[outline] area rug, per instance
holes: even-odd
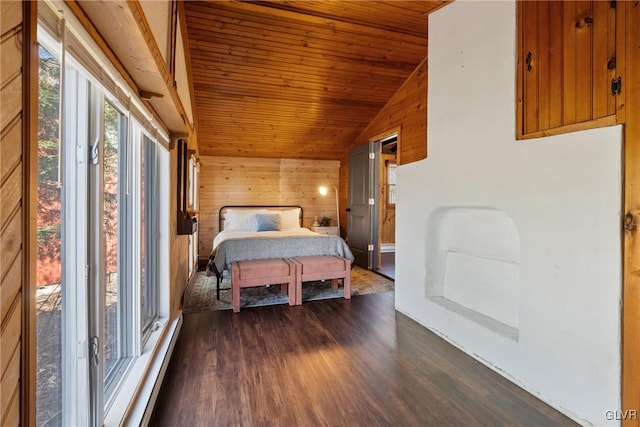
[[[227,310],[232,310],[231,289],[221,290],[220,300],[216,300],[216,276],[207,276],[205,271],[198,271],[195,278],[186,289],[184,294],[183,309],[184,314],[208,311]],[[356,266],[351,270],[351,295],[354,296],[394,290],[394,282],[373,272]],[[280,295],[280,285],[247,288],[241,289],[241,308],[278,304],[288,304],[288,295]],[[325,281],[305,282],[302,288],[303,292],[302,301],[308,301],[343,297],[343,291],[342,284],[337,290],[331,289],[331,280]],[[226,273],[221,284],[221,288],[230,288],[230,279]]]

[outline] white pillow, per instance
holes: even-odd
[[[296,208],[290,209],[280,211],[280,230],[300,229],[300,208]]]
[[[257,231],[257,222],[255,218],[255,213],[264,213],[264,210],[250,210],[228,209],[225,214],[224,231]]]

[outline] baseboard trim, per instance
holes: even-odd
[[[142,426],[148,426],[159,391],[174,347],[182,325],[182,315],[180,311],[177,316],[165,324],[162,330],[156,331],[159,335],[151,351],[145,356],[141,356],[138,362],[144,371],[135,378],[130,379],[131,383],[127,388],[134,388],[133,383],[138,382],[134,392],[126,400],[130,403],[121,411],[122,415],[118,418],[117,413],[107,415],[104,426],[127,426],[131,425]]]
[[[395,243],[384,243],[380,245],[380,252],[383,253],[391,252],[395,252]]]

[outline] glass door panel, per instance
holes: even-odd
[[[63,241],[62,230],[62,202],[60,140],[60,103],[61,77],[59,60],[41,44],[39,52],[39,105],[38,156],[37,249],[36,272],[37,287],[36,292],[36,425],[58,426],[62,425],[62,367],[63,341],[62,324],[63,311],[62,250]]]
[[[119,263],[121,247],[120,231],[121,227],[121,197],[122,186],[120,180],[120,172],[121,142],[126,134],[122,116],[109,102],[104,101],[104,128],[103,191],[103,203],[104,209],[103,220],[105,268],[104,273],[104,329],[104,373],[105,391],[108,395],[110,379],[117,375],[116,366],[122,355],[122,338],[121,300],[120,295],[121,283],[123,279]]]

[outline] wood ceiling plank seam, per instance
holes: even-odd
[[[265,138],[258,141],[252,145],[234,143],[234,140],[230,138],[226,139],[222,138],[211,144],[204,143],[205,151],[207,147],[215,149],[220,151],[215,155],[220,155],[224,156],[228,155],[233,156],[233,154],[226,154],[237,152],[259,152],[261,151],[286,153],[288,150],[292,154],[299,155],[306,151],[312,150],[319,155],[336,156],[336,149],[342,148],[342,146],[328,146],[324,149],[322,142],[317,138],[310,138],[303,136],[299,136],[294,147],[289,144],[285,145],[277,145],[277,141],[272,138]],[[273,158],[271,155],[266,158]],[[285,154],[284,158],[289,158]]]
[[[314,120],[318,123],[324,123],[332,125],[349,126],[358,126],[365,120],[358,120],[350,117],[346,119],[322,116],[317,116],[307,113],[301,114],[298,112],[292,112],[288,114],[284,113],[280,114],[273,113],[268,116],[269,121],[277,123],[280,122],[294,121],[309,120]],[[211,117],[211,120],[231,119],[238,120],[267,120],[260,109],[253,114],[247,112],[235,113],[228,113],[223,110],[215,110],[207,109],[206,112],[207,117]],[[357,117],[366,113],[359,111],[354,111],[353,117]]]
[[[303,39],[283,37],[250,37],[250,34],[237,31],[225,30],[225,32],[217,33],[215,40],[210,40],[207,35],[191,31],[189,35],[190,39],[195,41],[195,46],[199,48],[207,43],[211,43],[215,46],[236,46],[239,42],[244,46],[261,50],[305,54],[303,55],[313,54],[322,59],[329,51],[333,56],[342,57],[340,56],[352,57],[356,59],[365,58],[376,58],[380,61],[415,62],[415,58],[424,56],[427,51],[426,45],[414,47],[410,49],[394,49],[371,46],[361,46],[351,43],[317,43]],[[380,39],[379,46],[383,45],[384,41]]]
[[[197,18],[205,21],[214,16],[226,16],[241,21],[264,22],[277,26],[285,27],[290,26],[294,28],[301,27],[308,29],[328,29],[333,32],[349,35],[362,35],[374,37],[383,37],[390,40],[410,40],[416,43],[426,39],[427,34],[408,34],[401,31],[388,31],[364,25],[354,25],[330,19],[318,19],[312,15],[296,14],[290,14],[290,16],[280,16],[285,11],[274,9],[267,11],[261,10],[253,12],[239,9],[237,4],[227,3],[223,4],[219,3],[209,4],[188,2],[189,6],[187,13],[190,19]],[[246,8],[247,4],[241,5]],[[422,19],[426,21],[426,16]]]
[[[342,106],[331,102],[319,102],[315,100],[301,101],[296,101],[284,100],[277,98],[261,98],[231,97],[215,99],[205,98],[201,100],[203,105],[208,105],[214,107],[221,104],[225,107],[245,107],[250,109],[257,108],[278,108],[282,107],[288,110],[298,111],[299,110],[314,110],[327,108],[329,113],[341,109]],[[364,105],[353,104],[353,107],[364,108]],[[370,106],[366,108],[376,108]]]
[[[200,10],[200,15],[205,17],[213,15],[216,10],[218,15],[224,13],[228,16],[234,13],[238,18],[253,21],[257,20],[270,21],[276,26],[297,25],[303,25],[322,28],[327,27],[336,32],[341,32],[376,36],[391,40],[399,36],[403,37],[413,37],[419,40],[426,40],[427,36],[426,32],[423,34],[411,32],[404,32],[405,28],[390,30],[381,29],[372,26],[355,24],[331,19],[296,13],[274,8],[267,10],[261,5],[244,2],[234,2],[228,3],[216,2],[200,3],[200,8],[191,2],[187,2],[191,13]]]
[[[281,146],[290,148],[291,143],[296,140],[305,141],[319,141],[325,144],[333,144],[335,140],[342,144],[341,139],[348,135],[352,135],[356,136],[361,128],[340,128],[326,129],[321,131],[316,129],[289,127],[272,128],[268,127],[254,128],[248,128],[237,126],[234,130],[228,127],[215,128],[211,131],[208,131],[206,137],[203,138],[201,142],[208,142],[223,143],[231,147],[238,145],[245,147],[249,147],[247,140],[258,143],[267,141],[275,147]]]
[[[378,100],[384,97],[402,85],[402,79],[396,80],[396,84],[391,87],[387,86],[389,81],[371,78],[364,81],[339,79],[329,79],[324,82],[316,81],[307,78],[303,75],[292,78],[285,78],[278,76],[273,76],[253,74],[230,73],[210,71],[202,79],[200,75],[194,81],[194,85],[206,85],[210,80],[215,80],[217,84],[234,85],[244,87],[266,88],[270,86],[277,87],[287,90],[311,90],[315,93],[358,93],[371,94],[374,98]]]
[[[411,0],[395,0],[389,3],[389,7],[405,9],[420,13],[423,15],[426,15],[436,10],[441,7],[449,1],[432,1],[426,2]]]
[[[233,93],[230,91],[224,91],[217,93],[213,92],[209,92],[202,94],[196,89],[196,102],[198,102],[203,96],[207,98],[218,95],[220,99],[231,98],[237,98],[258,99],[262,98],[273,99],[280,99],[284,102],[304,102],[306,101],[318,103],[322,105],[326,104],[333,105],[340,105],[346,108],[364,107],[374,109],[380,109],[380,103],[376,102],[363,101],[351,99],[324,97],[320,97],[318,96],[312,99],[305,97],[296,97],[291,95],[287,98],[280,97],[258,96],[252,92],[248,93]]]
[[[216,103],[227,103],[227,105],[245,105],[251,108],[265,107],[268,108],[276,108],[283,106],[294,109],[315,108],[330,108],[332,112],[343,107],[343,105],[332,99],[317,100],[308,100],[308,105],[304,105],[305,100],[290,100],[275,98],[261,97],[263,98],[238,96],[228,96],[230,97],[208,98],[201,98],[202,103],[215,106]],[[364,103],[352,101],[348,106],[351,108],[373,109],[377,107],[377,104]]]
[[[237,75],[252,79],[265,77],[276,78],[283,81],[295,80],[312,83],[327,85],[345,84],[356,85],[363,87],[375,82],[376,85],[386,87],[396,88],[401,86],[407,76],[391,77],[365,73],[340,74],[328,73],[324,75],[318,75],[322,73],[310,73],[305,71],[291,72],[281,72],[269,70],[255,71],[255,68],[226,66],[202,70],[197,70],[194,74],[193,82],[205,82],[212,78],[217,78],[221,74],[224,76]]]
[[[387,98],[388,91],[379,86],[374,86],[370,88],[364,89],[349,87],[340,88],[326,87],[309,84],[301,85],[294,81],[286,82],[284,85],[280,82],[268,82],[264,81],[259,83],[248,82],[240,80],[234,80],[230,78],[225,78],[217,80],[216,84],[196,84],[197,88],[207,92],[230,93],[241,93],[242,90],[246,94],[253,90],[255,96],[263,96],[274,97],[283,96],[289,99],[296,99],[305,98],[313,100],[325,97],[329,97],[337,99],[349,99],[364,102],[384,103]]]
[[[301,64],[307,64],[313,66],[324,67],[330,69],[331,66],[326,64],[336,64],[341,67],[372,67],[390,72],[401,72],[410,74],[413,70],[409,68],[417,66],[413,62],[381,61],[365,61],[342,57],[340,58],[335,57],[331,54],[324,54],[320,56],[310,55],[305,56],[286,51],[274,50],[270,51],[263,49],[252,47],[247,47],[240,43],[233,45],[215,45],[201,42],[192,47],[192,51],[197,51],[192,55],[199,60],[207,61],[211,58],[226,57],[233,57],[243,59],[252,59],[255,61],[262,61],[273,64],[282,64],[286,66],[297,66]],[[208,57],[207,54],[215,54]]]
[[[364,75],[370,76],[391,82],[399,80],[411,74],[404,69],[398,70],[392,73],[389,72],[381,73],[373,67],[364,63],[357,70],[355,66],[351,70],[324,68],[303,64],[305,65],[271,61],[267,62],[247,59],[243,60],[239,57],[235,57],[219,55],[217,58],[213,57],[207,60],[196,58],[192,59],[194,63],[192,67],[194,74],[206,75],[208,72],[217,71],[236,72],[240,70],[248,70],[251,74],[262,73],[281,73],[289,75],[294,75],[298,73],[319,77],[333,76],[347,78],[352,78],[356,77],[360,78]]]
[[[257,15],[231,9],[222,9],[213,6],[209,11],[200,13],[187,13],[188,25],[206,30],[214,27],[213,22],[217,21],[222,25],[243,25],[254,28],[271,30],[275,28],[292,34],[315,35],[322,38],[326,37],[350,40],[368,40],[372,41],[384,39],[394,43],[398,42],[419,45],[424,44],[427,36],[416,36],[395,32],[389,34],[388,32],[352,31],[342,28],[337,28],[332,22],[326,22],[320,25],[315,25],[300,19],[280,21],[264,14]],[[426,24],[426,16],[420,19]]]
[[[249,153],[244,152],[240,153],[224,153],[227,155],[233,155],[234,157],[247,158],[254,158],[258,156],[263,157],[279,158],[298,159],[309,159],[309,156],[301,156],[291,155],[291,153],[279,153],[275,156],[270,156],[271,152],[257,153]],[[330,157],[320,156],[315,157],[315,159],[320,160],[336,160],[334,156]],[[241,202],[237,203],[234,203],[239,205],[244,204]],[[207,155],[213,155],[212,153]],[[244,198],[240,200],[245,200]]]
[[[271,144],[272,141],[266,141],[268,145],[262,143],[252,147],[241,146],[240,148],[233,147],[225,143],[217,144],[202,144],[204,152],[212,152],[206,150],[216,150],[214,152],[216,156],[225,156],[234,157],[236,152],[251,152],[251,150],[257,150],[256,152],[262,151],[267,153],[272,152],[286,153],[297,156],[304,151],[309,151],[296,148],[292,149],[288,146],[281,149]],[[325,150],[318,148],[322,146],[313,147],[319,156],[336,156],[336,148],[330,147]],[[276,156],[269,155],[264,157],[265,159],[274,158],[290,158],[288,155],[275,157]],[[316,141],[310,139],[309,143],[316,145]],[[313,159],[313,157],[306,156],[307,159]],[[253,157],[260,157],[262,156],[256,155]],[[207,156],[212,154],[203,154]]]
[[[302,136],[313,135],[323,139],[328,138],[341,137],[345,131],[349,131],[356,128],[342,127],[333,127],[312,125],[298,126],[294,124],[277,126],[273,125],[259,125],[255,126],[249,123],[239,124],[231,124],[227,122],[224,126],[216,127],[216,132],[210,133],[210,137],[226,135],[234,131],[243,134],[259,134],[263,132],[274,135]]]
[[[235,46],[239,44],[256,49],[261,49],[269,52],[273,50],[292,53],[297,52],[303,55],[315,54],[322,59],[329,51],[333,57],[345,57],[357,59],[385,61],[408,62],[415,63],[426,54],[427,46],[420,46],[410,50],[391,49],[370,47],[360,48],[354,45],[347,46],[333,45],[322,46],[305,42],[299,43],[298,39],[293,43],[287,42],[285,38],[257,38],[249,37],[249,34],[238,31],[225,30],[225,32],[217,33],[214,43],[221,44],[227,40],[229,45]],[[199,39],[197,33],[190,32],[189,37],[196,41],[196,48],[209,40]]]
[[[259,111],[264,109],[271,112],[276,117],[293,117],[301,119],[320,117],[324,119],[338,121],[348,121],[350,122],[356,120],[350,115],[345,117],[344,110],[341,106],[331,105],[324,107],[314,108],[310,110],[305,107],[293,107],[287,104],[267,104],[260,105],[250,104],[224,103],[224,100],[220,100],[219,105],[213,104],[201,104],[208,115],[234,114],[242,117],[256,115],[258,118],[262,113]],[[373,108],[354,107],[350,107],[350,110],[361,114],[374,112]]]
[[[253,31],[245,25],[227,26],[215,32],[216,40],[235,39],[255,40],[262,44],[268,42],[305,47],[317,47],[324,49],[359,51],[365,50],[372,51],[380,51],[384,53],[395,52],[411,55],[419,54],[426,49],[426,40],[419,43],[411,44],[404,42],[399,42],[394,45],[381,38],[368,41],[355,39],[346,39],[337,35],[330,38],[314,37],[310,34],[293,34],[284,32],[280,30],[266,30]],[[208,40],[211,36],[211,28],[200,28],[189,27],[189,38]]]
[[[301,46],[296,46],[288,44],[267,42],[261,40],[251,39],[244,37],[237,37],[222,33],[217,34],[215,38],[194,32],[190,32],[191,48],[195,48],[195,54],[200,50],[206,52],[210,50],[215,52],[221,49],[223,53],[232,53],[232,48],[237,49],[241,47],[257,55],[274,52],[291,56],[299,56],[300,53],[307,55],[314,54],[314,57],[324,60],[328,56],[345,57],[350,58],[341,51],[341,55],[337,55],[330,51],[322,50],[319,54],[317,49],[312,50]],[[428,47],[420,48],[420,53],[425,53]],[[381,65],[392,60],[388,58],[381,61]],[[409,58],[415,57],[415,53],[410,55],[403,55]]]
[[[239,153],[254,153],[254,157],[261,157],[270,158],[292,158],[288,155],[293,155],[299,158],[314,159],[318,156],[328,158],[336,158],[336,152],[340,152],[334,147],[330,147],[325,150],[319,150],[317,141],[309,140],[309,145],[305,147],[301,144],[293,150],[289,147],[280,148],[273,145],[271,141],[265,141],[264,143],[251,147],[243,145],[239,147],[235,147],[226,143],[222,143],[218,145],[210,146],[204,145],[203,151],[204,155],[210,155],[208,150],[217,153],[214,155],[228,156],[232,157]],[[304,153],[308,153],[306,157],[301,157]],[[313,156],[308,155],[311,150]]]
[[[416,19],[427,14],[431,11],[441,6],[446,1],[414,1],[416,0],[402,1],[396,0],[384,2],[377,0],[372,1],[360,1],[359,4],[369,4],[381,11],[383,8],[387,11],[391,11],[395,10],[409,17]],[[306,6],[312,10],[322,9],[330,13],[332,9],[335,9],[336,5],[328,2],[305,1],[296,0],[292,1],[276,1],[275,3],[292,5],[296,7]],[[340,8],[344,11],[352,4],[351,2],[339,3]]]
[[[250,82],[238,82],[239,84],[235,86],[230,86],[232,80],[226,79],[223,81],[219,81],[215,83],[196,83],[194,87],[196,91],[201,91],[208,93],[233,94],[247,96],[264,97],[281,97],[284,99],[293,99],[302,101],[306,99],[312,100],[329,98],[342,100],[342,102],[357,101],[365,103],[380,104],[384,104],[388,99],[375,90],[367,91],[350,91],[320,90],[292,85],[285,87],[279,84],[257,84]]]
[[[293,117],[289,119],[282,117],[269,116],[269,122],[260,119],[258,114],[254,117],[228,117],[223,115],[207,114],[211,122],[216,123],[216,121],[224,121],[228,120],[233,122],[234,120],[246,123],[253,123],[257,125],[265,125],[272,124],[276,126],[284,126],[290,124],[295,124],[299,125],[304,120],[308,120],[320,126],[332,128],[351,128],[360,127],[367,124],[363,121],[365,120],[348,122],[332,121],[320,118],[315,118],[311,117],[305,118]],[[264,114],[260,116],[264,118]]]
[[[292,63],[292,61],[286,62],[272,58],[268,61],[261,58],[235,55],[224,52],[222,48],[216,52],[208,52],[204,53],[200,51],[196,54],[192,54],[191,60],[193,61],[192,68],[199,70],[205,70],[214,67],[219,63],[263,69],[268,70],[281,70],[283,66],[288,67],[293,65],[303,72],[310,73],[320,73],[323,75],[329,72],[339,75],[350,75],[356,73],[360,75],[364,74],[378,76],[388,78],[397,78],[399,73],[404,74],[410,74],[412,70],[409,70],[410,64],[406,64],[403,68],[399,68],[381,67],[380,65],[387,65],[378,63],[371,65],[370,63],[354,62],[347,64],[336,62],[329,65],[326,60],[319,62],[310,62],[306,57]]]
[[[341,22],[347,22],[404,34],[409,34],[422,36],[426,33],[426,29],[421,29],[420,26],[425,25],[426,17],[423,13],[405,12],[407,9],[391,9],[389,2],[367,2],[360,1],[354,2],[344,3],[357,18],[343,17],[333,17],[330,13],[327,18]],[[300,12],[306,15],[314,15],[314,11],[310,9],[305,9]],[[299,8],[294,6],[294,10],[300,10]]]
[[[270,72],[255,71],[254,69],[244,67],[235,69],[226,67],[216,70],[212,69],[205,72],[198,71],[195,75],[199,78],[193,80],[199,82],[214,78],[230,78],[233,76],[237,79],[243,80],[248,79],[280,81],[282,85],[287,85],[291,82],[297,82],[301,85],[306,84],[320,85],[325,87],[355,87],[364,90],[371,87],[390,88],[384,91],[393,93],[392,89],[400,87],[405,79],[399,78],[392,79],[375,77],[370,75],[362,76],[353,75],[346,77],[330,75],[320,76],[304,73],[286,73],[274,74]]]
[[[210,146],[203,144],[201,148],[204,155],[237,156],[240,152],[244,156],[254,157],[277,158],[333,159],[337,159],[337,153],[341,153],[344,147],[330,147],[326,150],[319,150],[320,143],[312,139],[308,139],[309,144],[308,148],[299,143],[295,148],[288,146],[280,148],[273,145],[273,141],[265,141],[259,146],[254,147],[240,146],[235,147],[228,144],[228,142],[222,141],[218,144]]]
[[[270,106],[261,105],[257,106],[252,104],[248,105],[226,104],[220,106],[211,104],[207,105],[203,105],[209,115],[232,115],[235,117],[260,117],[261,113],[260,110],[268,110],[275,117],[280,117],[301,119],[314,118],[321,118],[324,120],[351,122],[356,119],[344,115],[344,109],[337,106],[330,106],[328,110],[320,109],[311,110],[304,108],[292,108],[286,104],[281,107],[277,104]],[[359,107],[351,107],[351,110],[358,112],[370,112],[374,109],[366,109]]]
[[[205,145],[202,149],[205,155],[220,155],[233,157],[239,155],[250,157],[279,158],[292,158],[317,159],[336,159],[336,154],[343,150],[333,148],[323,151],[318,151],[316,141],[311,141],[310,148],[306,147],[292,149],[289,147],[281,148],[274,148],[269,141],[257,147],[246,147],[244,146],[237,148],[232,147],[227,144],[223,144],[210,147]]]
[[[244,134],[258,134],[265,131],[264,136],[282,134],[284,133],[291,136],[312,134],[324,137],[328,136],[332,137],[339,136],[348,128],[331,128],[314,125],[302,125],[296,126],[296,124],[279,126],[269,125],[263,126],[261,125],[255,126],[249,123],[230,123],[228,122],[221,126],[216,126],[216,129],[207,133],[211,136],[221,136],[235,131]]]
[[[354,127],[359,127],[368,124],[367,119],[371,116],[372,112],[355,109],[351,109],[347,119],[338,119],[331,117],[318,117],[311,114],[269,114],[268,118],[273,124],[285,123],[292,121],[302,122],[307,121],[313,121],[316,123],[320,123],[333,126]],[[207,116],[207,120],[212,123],[221,122],[228,120],[240,120],[249,122],[254,121],[258,123],[263,123],[259,120],[265,120],[265,116],[262,109],[258,109],[254,115],[242,113],[236,114],[226,113],[226,111],[206,109],[203,114]],[[341,115],[345,116],[343,110]]]
[[[278,126],[282,126],[288,123],[298,123],[308,120],[322,126],[341,128],[349,128],[360,127],[367,124],[365,120],[351,121],[334,121],[321,118],[305,117],[296,117],[286,118],[283,116],[279,117],[271,115],[269,117],[269,124],[264,119],[264,115],[260,113],[253,117],[248,116],[236,117],[230,117],[219,114],[208,113],[207,116],[211,122],[216,123],[216,121],[235,120],[250,123],[254,123],[263,125],[272,124]],[[264,120],[259,120],[261,116]]]
[[[351,25],[389,32],[393,32],[416,36],[417,37],[424,37],[426,32],[415,31],[409,28],[409,24],[414,22],[413,18],[408,20],[402,19],[398,19],[406,25],[398,26],[385,25],[379,22],[375,22],[351,17],[341,16],[310,9],[302,10],[297,6],[295,7],[269,2],[258,1],[258,2],[249,1],[242,3],[247,3],[257,5],[264,8],[269,8],[283,12],[287,12],[308,18],[317,18],[329,20],[335,23],[339,23],[343,25]],[[362,12],[372,13],[374,8],[363,6],[358,9]],[[357,2],[352,2],[350,7],[357,7]],[[385,22],[382,18],[381,22]]]
[[[278,47],[256,46],[237,41],[233,44],[211,44],[206,42],[196,41],[192,47],[194,63],[201,63],[200,68],[205,68],[215,61],[251,61],[255,64],[246,65],[298,66],[312,67],[330,71],[334,70],[351,72],[355,66],[364,69],[370,68],[384,74],[393,75],[397,72],[411,73],[408,68],[417,66],[426,54],[426,49],[420,58],[407,56],[399,57],[390,57],[386,59],[358,56],[346,56],[340,52],[305,52],[301,50]]]
[[[291,25],[286,27],[274,26],[273,22],[258,20],[254,21],[248,20],[242,20],[225,15],[219,15],[207,18],[191,17],[188,26],[189,31],[200,34],[208,32],[210,36],[212,30],[215,34],[226,33],[234,34],[227,30],[234,29],[239,29],[248,34],[260,34],[257,38],[278,35],[284,38],[297,40],[304,39],[314,40],[332,45],[345,43],[368,47],[384,41],[385,48],[394,49],[409,49],[423,47],[426,43],[426,39],[404,38],[395,38],[389,39],[378,36],[364,34],[351,34],[343,32],[337,32],[328,27],[311,28],[304,24],[297,26]]]
[[[313,134],[311,136],[308,128],[291,130],[286,129],[284,134],[282,129],[244,129],[237,127],[236,129],[222,128],[216,128],[207,133],[207,137],[204,141],[208,138],[223,141],[228,138],[230,140],[225,143],[231,146],[239,142],[236,140],[232,140],[231,136],[237,135],[252,136],[251,142],[241,141],[242,146],[246,147],[250,147],[254,144],[264,141],[275,141],[275,146],[289,146],[289,143],[299,139],[302,141],[315,140],[323,140],[327,138],[332,138],[344,136],[346,134],[355,131],[351,129],[339,129],[323,130],[323,131],[312,129]],[[287,141],[282,141],[278,144],[278,138],[281,138],[283,135],[287,137]]]
[[[223,126],[215,126],[212,132],[208,132],[211,136],[220,135],[226,135],[231,132],[235,132],[245,134],[265,132],[278,133],[287,132],[288,135],[315,134],[323,137],[332,136],[340,136],[346,131],[350,131],[357,128],[346,126],[336,127],[326,126],[323,124],[315,123],[308,125],[300,125],[295,123],[278,125],[272,124],[265,125],[249,123],[238,123],[226,122]],[[204,129],[207,129],[205,125]]]

